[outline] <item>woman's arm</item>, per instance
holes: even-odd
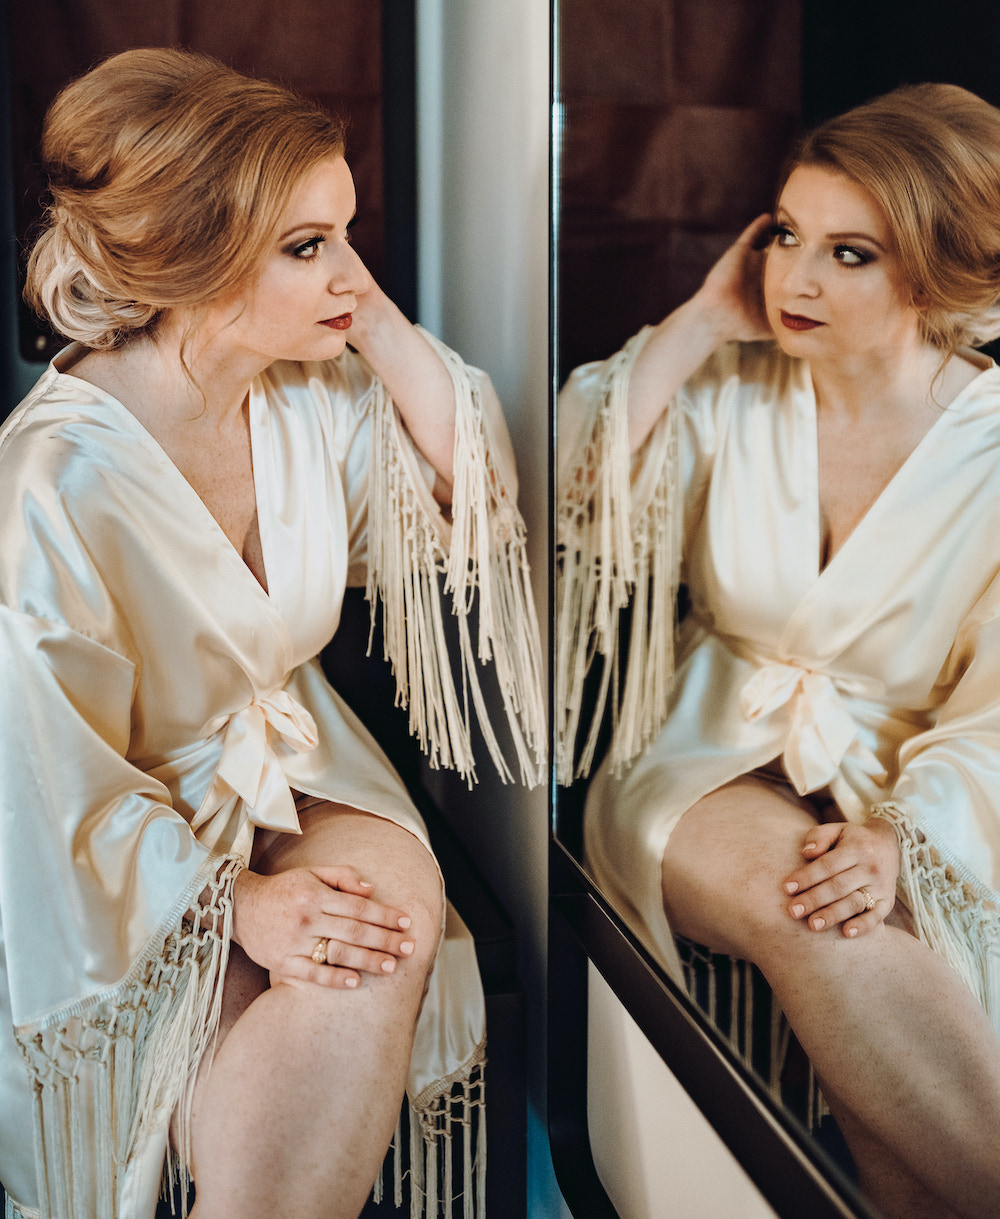
[[[373,281],[371,288],[361,296],[350,333],[350,343],[363,355],[383,384],[396,405],[408,431],[416,446],[438,473],[433,493],[439,503],[450,503],[454,474],[455,401],[451,377],[441,360],[421,334]]]
[[[721,344],[734,340],[751,341],[773,337],[765,319],[761,291],[762,249],[772,219],[766,213],[755,220],[710,271],[698,293],[656,326],[641,352],[631,373],[628,402],[630,453],[634,453],[642,446],[673,396],[687,380]]]

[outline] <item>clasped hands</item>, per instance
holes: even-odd
[[[845,937],[852,938],[871,931],[884,922],[893,908],[900,858],[895,832],[888,822],[877,816],[862,824],[835,822],[818,824],[807,833],[801,852],[807,863],[794,871],[782,882],[789,914],[816,932],[838,927]],[[869,910],[863,890],[867,890],[876,904]]]
[[[271,983],[317,984],[332,988],[357,989],[364,974],[383,976],[394,972],[400,958],[410,957],[416,945],[406,933],[412,922],[406,913],[373,900],[374,885],[361,879],[353,866],[341,865],[291,869],[266,876],[246,869],[234,881],[234,916],[233,937],[251,959],[269,971]],[[319,941],[328,940],[325,952],[327,963],[316,963],[311,954]]]

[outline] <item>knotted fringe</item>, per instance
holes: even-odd
[[[385,1163],[392,1160],[393,1198],[396,1209],[404,1204],[403,1181],[409,1175],[410,1219],[458,1219],[455,1203],[462,1200],[461,1219],[486,1219],[486,1134],[485,1061],[481,1045],[471,1065],[419,1094],[407,1107],[407,1131],[400,1116],[390,1150],[372,1192],[375,1203],[383,1201]],[[458,1132],[462,1131],[460,1152],[461,1189],[456,1193],[454,1167]]]
[[[504,782],[512,778],[489,718],[475,663],[493,660],[523,782],[531,787],[544,781],[545,726],[540,638],[527,561],[525,526],[491,454],[482,402],[475,383],[457,356],[425,332],[451,374],[457,406],[450,554],[419,499],[401,453],[400,422],[381,384],[376,387],[370,502],[378,507],[369,516],[370,559],[366,595],[375,618],[377,599],[383,603],[384,655],[391,662],[397,685],[397,703],[409,708],[409,725],[433,767],[455,768],[472,785],[476,772],[471,744],[470,697],[490,755]],[[442,574],[458,624],[462,696],[456,687],[444,632],[438,576]],[[477,647],[473,648],[470,621],[474,606],[478,609]]]
[[[677,943],[685,985],[692,999],[727,1041],[743,1065],[766,1084],[773,1100],[793,1113],[811,1130],[816,1130],[829,1113],[810,1062],[795,1039],[789,1024],[763,976],[752,963],[740,958],[712,953],[701,945],[677,936]]]
[[[875,806],[870,813],[892,823],[902,855],[897,891],[911,914],[917,938],[941,956],[959,973],[984,1007],[994,1026],[1000,1028],[1000,908],[995,895],[959,860],[946,857],[945,849],[931,842],[903,802],[887,802]]]
[[[187,1178],[190,1106],[197,1066],[214,1038],[221,1009],[222,985],[232,930],[232,885],[243,861],[214,858],[198,879],[194,901],[188,894],[170,919],[165,937],[156,937],[122,982],[110,990],[68,1007],[35,1024],[14,1029],[34,1087],[40,1211],[50,1219],[72,1219],[84,1215],[99,1215],[104,1219],[131,1219],[119,1211],[119,1187],[131,1156],[147,1133],[164,1130],[168,1116],[177,1109],[180,1120],[180,1155],[168,1151],[166,1173],[170,1182]],[[208,901],[203,905],[196,893],[207,885]]]
[[[681,551],[682,507],[679,466],[677,412],[670,408],[648,444],[665,445],[664,465],[647,504],[633,518],[627,406],[630,377],[635,363],[651,332],[647,327],[607,363],[594,424],[583,452],[558,490],[555,697],[556,775],[564,786],[589,774],[610,693],[612,724],[610,761],[615,776],[640,754],[665,721],[674,665],[674,646]],[[577,758],[585,682],[597,655],[604,658],[588,733]],[[631,602],[632,618],[623,685],[621,679],[620,613]]]

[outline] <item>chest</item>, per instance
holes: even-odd
[[[935,416],[928,412],[886,423],[865,421],[860,424],[831,418],[820,411],[816,423],[816,488],[820,525],[820,568],[824,567],[841,548],[892,481],[933,424]]]
[[[207,432],[199,436],[164,437],[163,446],[181,473],[194,490],[261,585],[267,589],[259,525],[249,426],[244,418],[239,425],[223,434]]]

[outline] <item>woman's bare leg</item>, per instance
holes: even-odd
[[[934,1197],[965,1217],[1000,1215],[1000,1043],[981,1006],[949,965],[896,923],[885,923],[870,933],[848,940],[835,929],[816,932],[790,917],[780,882],[803,861],[800,852],[806,831],[815,821],[806,808],[763,780],[747,777],[707,796],[686,813],[671,834],[663,863],[664,905],[673,930],[718,950],[753,961],[764,974],[829,1093],[834,1110],[846,1116],[845,1132],[865,1186],[887,1216],[911,1216],[912,1210],[898,1210],[879,1182],[891,1180],[892,1170],[880,1157],[879,1144],[858,1137],[859,1130],[873,1131],[889,1151]]]
[[[375,886],[372,896],[407,912],[416,949],[385,977],[364,974],[356,990],[283,983],[262,991],[264,975],[243,953],[235,953],[227,977],[223,1038],[212,1064],[198,1085],[192,1117],[193,1171],[198,1199],[191,1219],[244,1219],[250,1215],[294,1215],[298,1219],[356,1219],[364,1204],[393,1133],[402,1100],[417,1016],[440,933],[441,907],[440,878],[431,856],[413,835],[384,820],[322,804],[302,813],[303,837],[282,835],[256,868],[270,873],[308,865],[350,863]]]

